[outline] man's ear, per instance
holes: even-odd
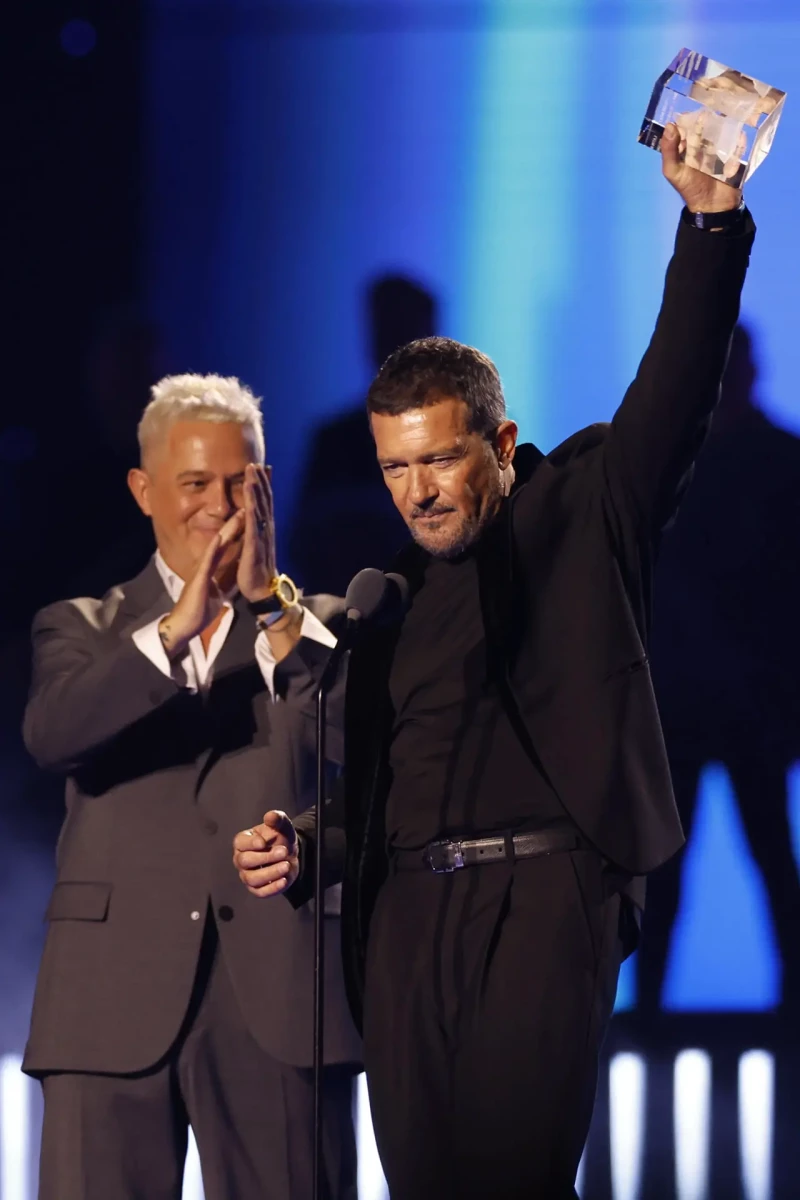
[[[148,474],[141,468],[132,468],[128,474],[127,480],[129,489],[142,512],[148,517],[152,517],[152,511],[150,501],[151,480]]]
[[[513,462],[518,434],[518,426],[513,420],[506,420],[501,423],[495,432],[494,445],[500,467],[503,471]]]

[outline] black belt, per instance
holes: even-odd
[[[464,867],[496,862],[509,861],[571,851],[592,849],[591,845],[578,831],[564,828],[514,834],[508,833],[487,837],[456,840],[444,839],[431,842],[422,850],[395,849],[392,853],[395,866],[398,870],[428,869],[436,873],[449,873]]]

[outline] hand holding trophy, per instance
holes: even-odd
[[[677,126],[680,138],[679,155],[685,164],[739,190],[768,155],[783,110],[786,93],[696,52],[682,49],[656,83],[639,136],[639,142],[658,150],[665,129],[671,122]]]

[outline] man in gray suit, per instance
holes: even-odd
[[[190,1124],[197,1139],[207,1200],[305,1200],[311,1191],[313,912],[261,905],[243,891],[229,865],[233,833],[259,820],[266,806],[298,813],[314,799],[314,686],[342,618],[342,604],[329,596],[303,600],[275,564],[272,500],[259,407],[252,394],[235,379],[181,375],[157,384],[140,425],[141,466],[129,473],[131,492],[153,525],[158,552],[138,577],[102,598],[59,602],[39,612],[34,624],[34,680],[25,719],[25,742],[39,765],[67,774],[67,815],[58,847],[58,878],[47,913],[49,929],[38,981],[24,1070],[42,1079],[45,1107],[40,1179],[40,1200],[178,1200]],[[350,1101],[361,1048],[347,1012],[337,955],[328,963],[326,1169],[330,1200],[355,1200],[355,1143]],[[340,739],[335,726],[328,737],[334,759]]]

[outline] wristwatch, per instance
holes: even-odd
[[[723,230],[728,229],[738,224],[745,210],[744,198],[742,199],[738,207],[734,209],[716,213],[699,212],[697,213],[691,212],[688,208],[684,208],[682,216],[685,222],[699,229],[707,231],[712,230]]]
[[[259,625],[267,627],[279,619],[287,612],[297,606],[299,599],[299,592],[293,580],[287,574],[278,574],[271,579],[269,594],[263,599],[248,603],[249,610],[257,619]]]

